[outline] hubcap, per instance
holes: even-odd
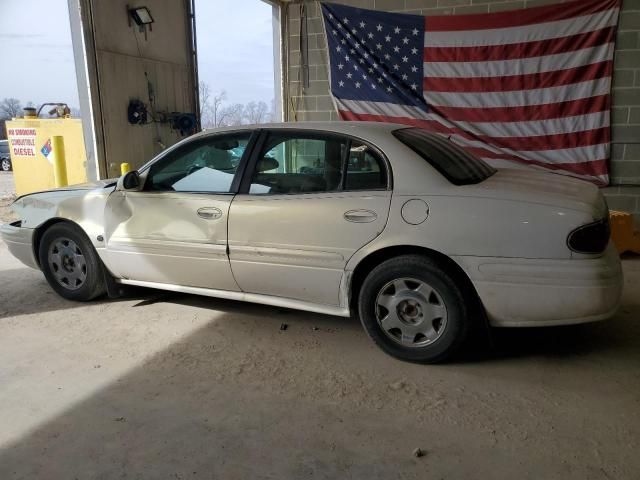
[[[84,256],[81,250],[73,240],[62,237],[56,239],[49,248],[48,257],[48,262],[51,270],[57,282],[64,287],[70,290],[75,290],[81,287],[85,282],[87,275],[87,268]]]
[[[8,160],[4,159],[3,159],[1,164],[3,172],[4,171],[9,171],[10,167],[10,163]]]
[[[376,315],[378,323],[388,338],[401,345],[408,347],[420,347],[431,343],[437,340],[445,330],[447,322],[447,310],[440,294],[432,287],[423,281],[411,278],[400,278],[387,283],[380,291],[376,299]]]

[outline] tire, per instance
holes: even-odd
[[[0,162],[0,170],[5,171],[3,172],[8,172],[12,170],[12,167],[11,162],[9,158],[2,158],[2,160]]]
[[[39,258],[41,268],[49,285],[61,296],[67,299],[77,301],[89,301],[103,294],[106,290],[103,266],[93,246],[83,231],[77,225],[63,222],[54,224],[45,231],[40,241]]]
[[[358,309],[361,322],[370,338],[386,353],[402,360],[420,363],[437,363],[450,359],[466,341],[471,330],[471,320],[470,315],[472,303],[464,285],[459,285],[443,266],[433,259],[418,255],[407,255],[393,258],[382,263],[372,270],[363,282],[358,299]]]

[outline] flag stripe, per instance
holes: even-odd
[[[488,30],[466,30],[463,35],[458,31],[431,31],[429,16],[427,20],[424,47],[465,47],[512,44],[527,41],[539,41],[564,37],[615,26],[617,22],[619,8],[614,8],[597,13],[564,20],[554,21],[523,26],[507,27]],[[512,17],[517,17],[512,12]]]
[[[526,15],[516,15],[511,11],[499,12],[481,15],[447,15],[427,17],[427,30],[431,32],[449,32],[488,29],[499,29],[511,27],[519,27],[552,21],[570,20],[580,15],[591,14],[610,9],[618,5],[616,0],[603,1],[599,0],[580,0],[563,4],[561,9],[556,5],[552,5],[529,8]]]
[[[452,92],[487,92],[510,91],[545,88],[582,82],[611,76],[613,71],[613,61],[604,61],[570,69],[520,75],[514,75],[498,77],[488,77],[480,78],[476,77],[464,78],[424,77],[423,86],[425,91]]]
[[[599,95],[604,95],[610,91],[610,78],[607,77],[574,84],[547,88],[515,91],[497,92],[436,92],[424,91],[424,98],[430,106],[443,106],[473,108],[484,108],[487,104],[500,105],[504,108],[540,105],[546,107],[562,101],[571,101]]]
[[[503,60],[536,57],[574,51],[586,48],[613,42],[615,38],[615,27],[607,27],[589,32],[558,38],[529,42],[500,45],[491,45],[464,47],[446,47],[424,48],[424,62],[467,62]]]
[[[544,56],[521,59],[474,62],[427,62],[423,63],[425,77],[463,77],[467,78],[480,77],[501,77],[516,74],[523,75],[574,68],[594,63],[611,60],[613,59],[613,43],[604,44],[576,51]]]
[[[609,94],[602,95],[575,100],[535,106],[488,107],[480,108],[467,108],[443,106],[432,107],[439,115],[452,121],[483,122],[507,122],[522,119],[538,120],[565,117],[569,117],[607,110],[610,108],[610,101]]]

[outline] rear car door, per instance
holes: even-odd
[[[373,147],[357,139],[336,134],[303,130],[276,129],[264,132],[247,167],[239,193],[232,202],[229,218],[229,245],[231,268],[242,291],[283,297],[327,305],[340,305],[340,287],[346,263],[352,255],[382,232],[387,220],[391,196],[389,167],[382,154]]]
[[[106,246],[109,263],[115,274],[127,279],[149,282],[235,291],[239,290],[231,272],[227,251],[227,224],[229,208],[240,180],[237,172],[251,139],[251,132],[204,136],[182,145],[161,158],[140,174],[144,182],[142,191],[114,191],[108,200],[106,211]]]

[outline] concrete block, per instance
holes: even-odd
[[[303,111],[317,111],[317,105],[316,98],[318,97],[312,96],[308,96],[298,96],[292,97],[293,104],[298,112]]]
[[[489,5],[468,5],[462,6],[454,7],[454,14],[468,14],[485,13],[489,13]]]
[[[612,109],[611,120],[613,125],[626,124],[628,123],[629,111],[629,107],[613,107]]]
[[[613,96],[613,106],[623,106],[640,105],[640,88],[634,87],[625,87],[621,88],[615,88],[612,90]]]
[[[374,8],[377,10],[399,12],[406,10],[405,5],[405,0],[375,0],[374,4]]]
[[[636,49],[637,50],[620,50],[616,52],[615,57],[614,66],[616,69],[625,68],[640,68],[640,50]]]
[[[327,121],[331,120],[331,112],[327,111],[328,112],[301,112],[298,116],[298,121]]]
[[[458,6],[471,5],[471,0],[438,0],[438,7],[454,7]]]
[[[329,95],[329,82],[326,80],[315,81],[314,79],[309,82],[309,87],[305,89],[305,94],[310,95]]]
[[[640,162],[640,137],[637,140],[638,143],[627,143],[625,149],[624,160],[635,160]]]
[[[307,18],[307,33],[310,34],[314,34],[323,33],[324,29],[321,18]]]
[[[625,182],[620,181],[616,183],[635,183],[640,180],[640,161],[615,161],[611,163],[611,175],[617,180],[629,180]]]
[[[492,12],[506,11],[520,9],[525,7],[525,1],[521,0],[519,1],[512,1],[501,3],[493,3],[489,5],[489,11]]]
[[[623,31],[628,30],[640,30],[640,11],[627,11],[623,8],[620,14],[619,21],[619,30]],[[624,2],[624,6],[629,6],[629,4],[634,3],[628,0]]]
[[[331,111],[335,110],[333,102],[330,96],[326,95],[327,96],[319,96],[314,98],[316,98],[317,106],[317,110],[320,111]]]
[[[640,124],[640,107],[631,107],[630,110],[629,120],[629,124]]]
[[[612,160],[623,160],[624,158],[624,153],[626,145],[626,144],[623,143],[619,144],[615,143],[611,144],[611,153],[610,155]]]
[[[613,75],[613,87],[629,87],[634,86],[635,76],[635,70],[615,69]]]
[[[640,140],[640,125],[617,125],[612,127],[612,138],[613,142],[618,143],[632,143],[636,142]]]
[[[327,53],[325,50],[313,50],[309,51],[308,62],[309,65],[321,65],[326,66],[328,62]]]
[[[438,0],[405,0],[405,10],[415,10],[427,8],[433,8],[438,6]]]
[[[369,9],[375,9],[376,7],[375,2],[376,4],[375,0],[340,0],[338,3],[355,7]]]
[[[639,32],[635,31],[619,31],[617,35],[616,42],[616,50],[636,49],[640,47],[639,37],[640,38]]]

